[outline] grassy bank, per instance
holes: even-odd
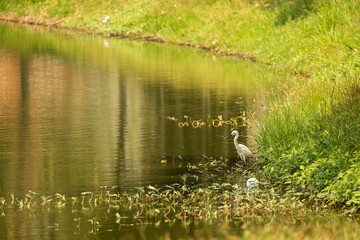
[[[266,62],[276,63],[283,67],[309,72],[322,77],[326,77],[350,71],[355,72],[357,68],[358,57],[357,48],[359,42],[358,31],[360,24],[357,20],[359,16],[358,10],[360,5],[357,1],[348,1],[324,0],[315,2],[311,0],[283,1],[279,0],[259,1],[245,0],[223,1],[174,1],[159,0],[153,1],[147,0],[143,1],[97,0],[88,1],[74,0],[39,0],[25,1],[13,0],[0,3],[0,10],[9,17],[29,16],[25,20],[39,22],[48,22],[67,27],[81,28],[95,32],[131,35],[132,34],[149,35],[168,41],[201,44],[218,51],[237,52],[254,55],[259,59]],[[107,21],[103,22],[106,16],[110,16]]]
[[[356,79],[341,84],[333,82],[333,91],[322,93],[328,86],[323,86],[319,83],[290,90],[287,94],[297,95],[285,102],[279,100],[275,106],[270,109],[264,120],[260,122],[258,140],[261,154],[260,161],[264,166],[262,173],[289,189],[296,189],[307,197],[323,198],[333,203],[340,202],[350,205],[360,205],[360,156],[359,151],[360,127],[359,123],[360,115],[360,81]]]
[[[265,165],[261,173],[283,187],[295,189],[308,197],[324,198],[330,201],[356,205],[360,204],[360,120],[360,81],[357,76],[359,72],[360,24],[360,2],[353,0],[303,0],[285,1],[279,0],[257,1],[248,0],[218,1],[211,0],[205,1],[146,0],[142,1],[100,0],[83,1],[79,0],[38,0],[26,1],[15,0],[0,2],[0,13],[3,19],[19,19],[25,21],[86,30],[91,32],[115,35],[120,34],[128,36],[146,36],[154,40],[177,43],[194,46],[198,45],[221,54],[236,54],[244,56],[251,56],[258,61],[273,64],[277,71],[292,71],[300,74],[280,84],[269,93],[266,117],[258,122],[260,163]]]

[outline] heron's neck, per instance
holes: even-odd
[[[238,134],[236,134],[234,138],[234,144],[237,145]]]

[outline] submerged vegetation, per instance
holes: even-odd
[[[29,22],[80,29],[111,36],[121,36],[142,37],[149,40],[168,42],[211,50],[214,54],[240,56],[269,64],[278,72],[289,71],[295,74],[282,82],[278,82],[275,88],[270,90],[267,95],[267,105],[264,117],[258,121],[256,127],[258,131],[259,163],[263,166],[260,170],[261,175],[271,180],[273,184],[289,191],[294,191],[309,199],[321,199],[331,203],[343,203],[356,206],[360,203],[360,113],[359,50],[360,40],[358,32],[360,28],[359,16],[360,2],[353,0],[322,0],[318,1],[304,0],[284,1],[278,0],[256,1],[239,0],[229,1],[177,1],[173,0],[135,1],[94,0],[90,1],[68,0],[64,1],[50,0],[25,1],[14,0],[0,2],[0,11],[3,19]]]

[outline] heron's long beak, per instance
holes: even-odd
[[[230,138],[232,135],[231,133],[226,139],[226,140]]]

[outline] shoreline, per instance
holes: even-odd
[[[176,46],[180,46],[184,47],[200,49],[207,52],[212,52],[215,56],[228,57],[239,59],[246,61],[250,61],[257,64],[261,64],[269,66],[275,66],[276,63],[267,62],[259,60],[255,55],[248,54],[237,52],[230,52],[225,50],[221,50],[214,46],[210,46],[203,44],[196,44],[188,42],[179,42],[166,40],[162,38],[155,36],[151,35],[129,34],[129,35],[117,33],[113,33],[99,32],[92,31],[85,28],[77,28],[62,26],[58,25],[71,19],[72,18],[68,18],[59,20],[53,19],[42,20],[38,20],[29,16],[17,18],[0,15],[0,22],[8,22],[15,23],[23,25],[30,25],[50,28],[54,28],[60,30],[67,30],[75,32],[81,32],[86,34],[103,36],[107,38],[114,38],[136,40],[152,42],[163,44],[168,44]],[[310,72],[299,71],[290,69],[285,66],[285,70],[295,76],[299,76],[309,78],[314,74]]]
[[[231,53],[226,51],[220,50],[214,46],[209,46],[202,44],[195,44],[188,42],[181,42],[169,41],[162,38],[150,35],[139,35],[135,34],[129,35],[117,33],[93,32],[85,28],[71,28],[57,25],[67,21],[71,18],[59,20],[52,19],[42,20],[37,20],[29,16],[17,18],[12,17],[8,17],[3,15],[4,16],[0,16],[0,21],[5,22],[9,22],[16,23],[24,25],[33,25],[52,28],[69,30],[76,32],[82,32],[88,34],[93,34],[105,37],[125,39],[140,40],[159,43],[175,45],[176,46],[183,46],[191,48],[195,48],[214,53],[219,56],[232,57],[251,61],[255,63],[259,63],[267,65],[274,65],[271,63],[261,62],[253,55],[235,52],[236,53]]]

